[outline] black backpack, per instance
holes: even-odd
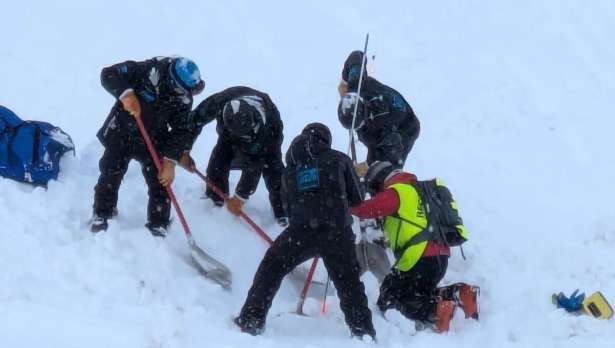
[[[448,246],[459,246],[467,241],[467,236],[462,235],[460,228],[464,230],[463,221],[458,212],[456,203],[449,189],[438,179],[433,179],[426,181],[417,181],[413,185],[418,192],[422,200],[423,208],[427,215],[428,225],[426,229],[431,240],[439,241]]]
[[[464,236],[460,230],[465,231],[462,219],[459,215],[456,204],[449,189],[438,179],[431,179],[433,180],[419,181],[411,184],[417,191],[421,198],[423,210],[427,216],[428,225],[424,228],[413,222],[396,216],[406,222],[424,229],[407,242],[406,242],[402,250],[419,243],[431,240],[450,247],[460,246],[467,241],[467,235]]]

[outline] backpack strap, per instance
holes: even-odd
[[[420,232],[404,243],[400,248],[396,248],[394,251],[395,256],[399,260],[406,250],[411,247],[417,244],[428,241],[433,240],[433,226],[429,225],[424,228],[418,225],[419,224],[412,223],[407,220],[402,218],[402,221],[410,223],[415,226],[421,227],[422,228],[421,232]],[[401,227],[401,221],[400,222]]]
[[[438,240],[438,236],[434,234],[435,229],[436,229],[432,222],[433,218],[432,215],[431,206],[429,202],[431,190],[429,188],[427,182],[417,181],[411,184],[418,192],[421,199],[421,203],[423,207],[423,210],[427,216],[427,226],[423,227],[416,223],[402,217],[396,213],[393,217],[421,229],[421,231],[406,242],[402,247],[395,250],[394,253],[397,259],[396,265],[398,263],[400,258],[407,249],[417,244],[432,240]],[[399,228],[398,233],[399,235]]]
[[[416,223],[402,217],[398,214],[396,214],[391,216],[400,220],[397,232],[395,245],[397,245],[397,241],[401,227],[402,222],[404,222],[419,228],[422,230],[401,246],[401,248],[397,248],[394,250],[394,254],[397,260],[396,265],[399,260],[405,251],[412,246],[432,239],[433,226],[428,223],[427,227],[423,227]]]

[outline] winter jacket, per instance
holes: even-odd
[[[392,217],[393,220],[402,207],[401,196],[400,189],[395,185],[406,185],[416,182],[416,176],[412,174],[402,172],[387,180],[384,185],[386,189],[380,192],[370,199],[366,201],[358,207],[351,209],[352,214],[362,218]],[[449,247],[437,243],[433,241],[429,241],[420,247],[425,249],[418,257],[426,257],[442,255],[450,255],[450,251]],[[413,259],[408,250],[401,259],[397,266],[403,271],[407,271],[415,264],[418,259]],[[421,218],[424,214],[417,213],[416,220],[414,218],[413,212],[408,212],[409,217],[404,218],[414,222],[418,225],[427,225],[426,217]],[[406,240],[395,240],[397,236],[388,236],[391,247],[394,251],[399,247],[404,244]],[[416,193],[411,197],[417,197],[414,206],[420,208],[420,200]],[[388,221],[385,220],[385,228]]]
[[[192,122],[190,140],[186,150],[190,150],[196,139],[205,125],[216,118],[217,124],[216,129],[219,136],[218,144],[232,147],[234,158],[233,164],[237,163],[247,174],[242,176],[236,188],[236,193],[246,200],[257,188],[262,167],[266,167],[273,171],[272,176],[281,177],[283,164],[281,160],[281,147],[283,139],[283,126],[278,109],[267,94],[248,87],[238,86],[226,89],[207,98],[196,107],[191,116]],[[242,97],[246,97],[258,102],[264,115],[264,123],[259,129],[254,139],[246,141],[234,136],[225,126],[222,116],[224,106],[228,101]]]
[[[287,167],[282,181],[283,185],[283,196],[286,210],[289,215],[291,225],[302,225],[314,228],[327,225],[334,227],[343,227],[350,226],[353,221],[348,208],[357,206],[362,202],[363,194],[360,187],[359,180],[354,171],[350,158],[346,155],[333,149],[319,138],[303,134],[294,139],[286,155]]]
[[[387,160],[395,164],[404,164],[407,151],[397,150],[395,154],[389,156],[390,148],[396,148],[397,142],[401,148],[410,140],[415,141],[420,131],[420,124],[413,110],[409,104],[398,91],[380,82],[364,73],[360,93],[366,108],[366,119],[364,125],[357,130],[358,139],[369,149],[368,163],[378,160]],[[351,54],[345,62],[341,78],[347,83],[349,92],[356,92],[359,80],[362,52],[356,51]]]
[[[124,93],[133,90],[139,101],[142,111],[142,119],[146,129],[160,153],[165,157],[176,160],[180,157],[185,147],[185,143],[189,141],[190,113],[193,100],[189,93],[181,93],[175,90],[170,78],[170,68],[174,58],[161,57],[139,62],[127,61],[104,68],[101,73],[101,85],[117,99],[111,111],[97,135],[102,144],[107,147],[111,144],[130,144],[136,142],[143,142],[134,117],[125,111],[120,100]]]
[[[263,157],[267,155],[267,150],[278,148],[281,144],[283,139],[283,124],[278,109],[267,94],[248,87],[241,86],[237,86],[226,89],[207,98],[196,107],[192,114],[191,142],[190,147],[192,146],[204,126],[215,119],[217,120],[216,130],[220,137],[224,137],[233,143],[235,148],[247,156],[259,156]],[[251,97],[258,101],[262,106],[262,110],[265,116],[265,124],[259,131],[256,139],[250,142],[242,142],[240,139],[236,138],[225,128],[222,116],[224,106],[228,101],[242,97]]]

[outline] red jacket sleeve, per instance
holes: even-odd
[[[392,189],[387,189],[377,194],[375,197],[363,202],[360,206],[351,209],[351,213],[356,216],[363,219],[368,218],[374,218],[392,215],[398,211],[400,203],[398,195],[396,191]]]

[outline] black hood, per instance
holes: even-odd
[[[320,148],[325,149],[330,149],[332,141],[332,136],[329,128],[325,125],[321,123],[310,123],[302,130],[302,134],[310,136],[312,142],[312,146],[315,146],[314,151],[318,151]]]
[[[363,53],[360,51],[353,51],[347,58],[344,64],[342,72],[342,80],[348,83],[355,82],[353,81],[358,81],[361,70],[362,61],[363,59]],[[366,68],[364,65],[364,73],[366,76]]]
[[[307,158],[311,158],[308,153],[309,152],[307,148],[308,140],[308,136],[301,134],[294,138],[286,153],[285,159],[287,167],[292,167],[296,166]]]
[[[323,152],[328,151],[331,147],[331,134],[329,130],[325,125],[318,123],[314,123],[305,127],[301,134],[293,140],[286,154],[286,163],[288,167],[303,165],[318,158]]]

